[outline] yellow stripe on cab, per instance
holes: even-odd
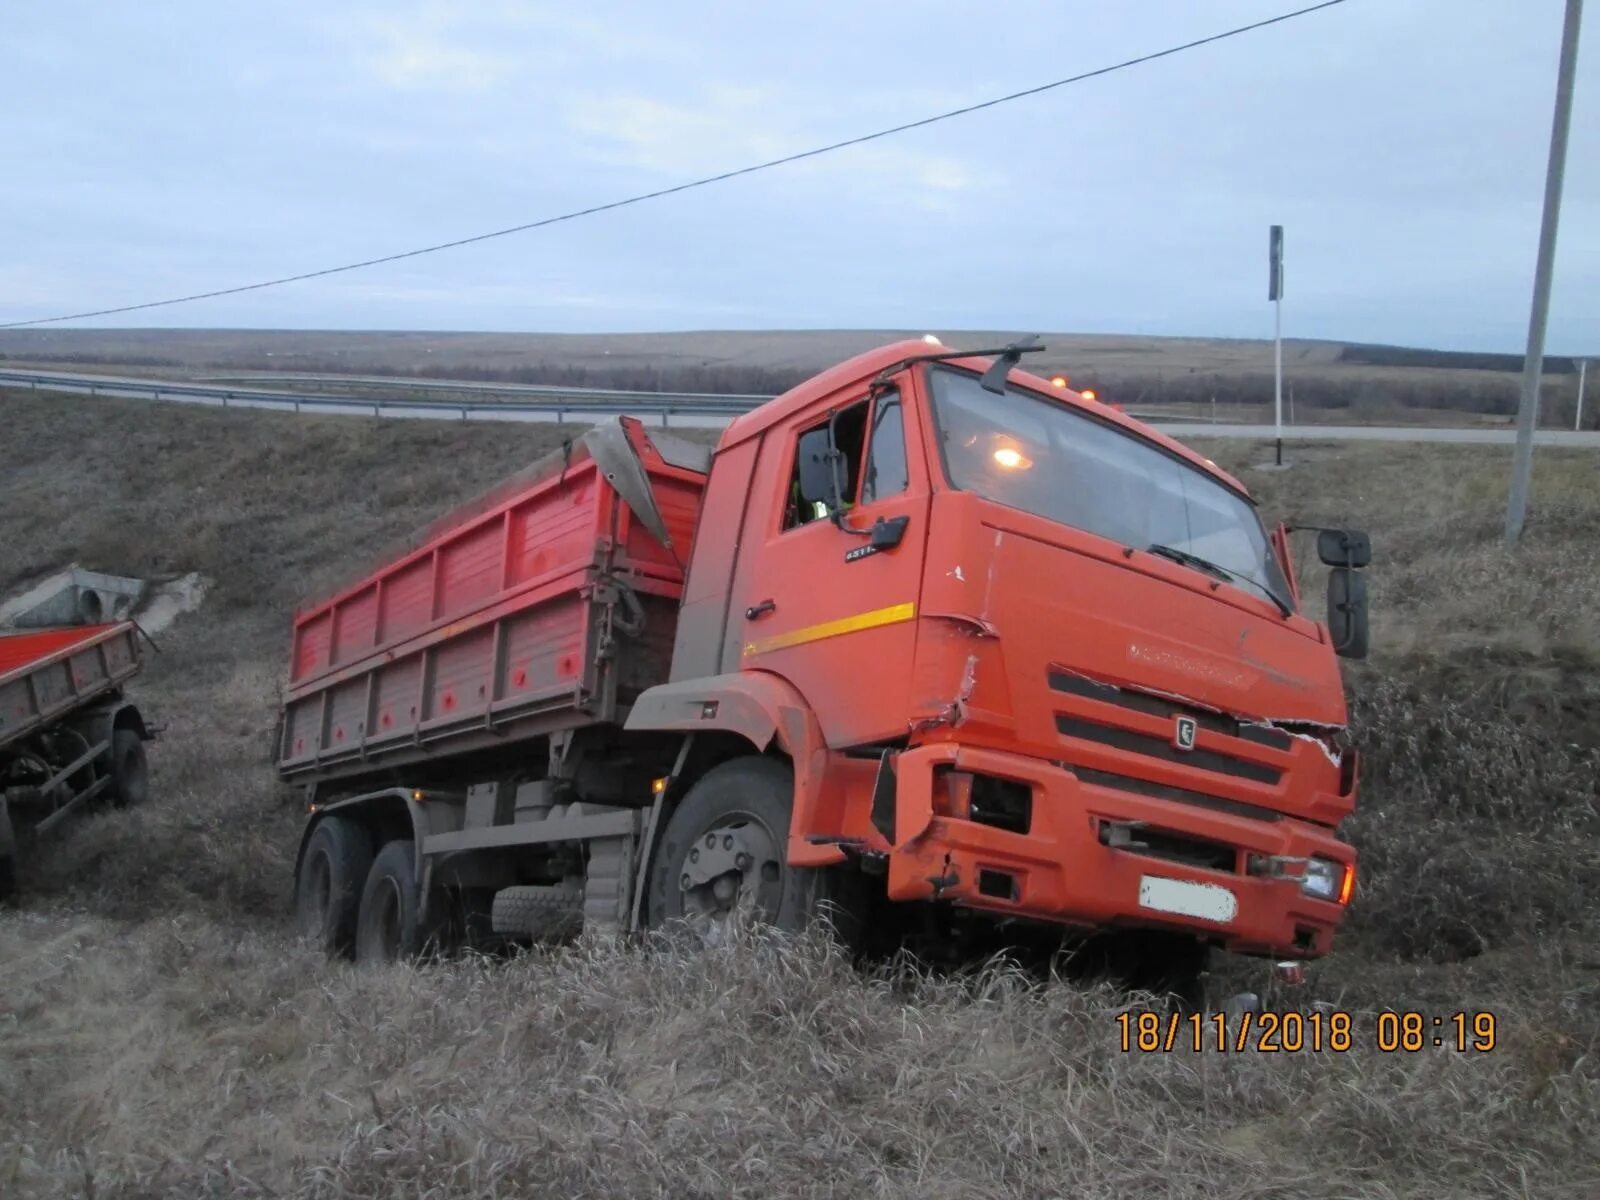
[[[906,602],[804,627],[745,643],[744,656],[757,655],[858,631],[909,621],[916,616],[916,602]]]

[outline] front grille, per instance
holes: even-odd
[[[1162,737],[1076,717],[1057,715],[1056,720],[1058,731],[1067,737],[1108,746],[1121,750],[1200,770],[1271,785],[1279,783],[1283,772],[1275,768],[1215,751],[1201,749],[1181,750]]]
[[[1166,698],[1118,687],[1058,669],[1049,671],[1049,686],[1056,691],[1168,719],[1181,715],[1189,716],[1201,728],[1279,750],[1288,750],[1291,745],[1291,737],[1282,731],[1263,725],[1240,721],[1228,715]]]
[[[1231,815],[1262,821],[1274,822],[1282,819],[1283,814],[1267,808],[1174,786],[1069,764],[1069,767],[1080,781],[1094,785],[1187,804]]]

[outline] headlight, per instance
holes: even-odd
[[[1305,895],[1325,901],[1347,904],[1353,892],[1355,870],[1353,865],[1320,858],[1313,858],[1308,861],[1301,889]]]

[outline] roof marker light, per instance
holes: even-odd
[[[1083,389],[1080,394],[1085,400],[1093,401],[1098,399],[1097,392],[1092,389]]]
[[[1066,388],[1068,385],[1068,379],[1064,376],[1058,375],[1053,377],[1050,382],[1055,388]]]
[[[932,345],[942,345],[941,341],[936,334],[929,333],[922,336],[922,340],[926,343]]]

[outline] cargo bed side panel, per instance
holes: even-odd
[[[634,434],[671,545],[664,545],[626,505],[583,449],[527,472],[521,486],[491,491],[494,502],[468,506],[459,525],[432,529],[430,538],[328,600],[297,612],[279,751],[279,771],[288,778],[352,778],[425,756],[434,762],[494,738],[501,749],[523,737],[608,718],[629,692],[665,677],[666,663],[657,650],[670,640],[705,477],[664,463],[645,439]],[[604,633],[610,604],[647,614],[643,634]]]
[[[130,622],[112,624],[0,634],[0,747],[31,734],[64,715],[111,690],[136,673],[141,665],[137,631]]]

